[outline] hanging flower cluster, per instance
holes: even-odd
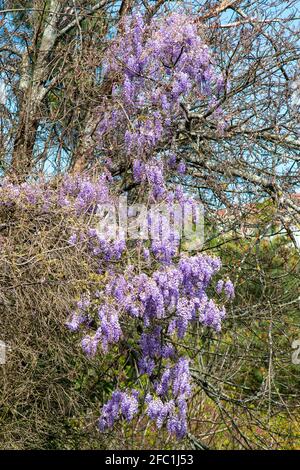
[[[82,333],[82,348],[91,357],[99,351],[105,352],[129,340],[128,327],[134,320],[139,326],[139,335],[133,347],[137,360],[137,383],[142,375],[148,377],[148,387],[146,391],[129,390],[125,383],[123,389],[114,391],[111,398],[103,408],[98,427],[103,431],[113,426],[116,420],[124,417],[128,422],[145,406],[147,415],[160,427],[165,425],[169,432],[180,438],[187,432],[187,400],[191,392],[191,380],[189,368],[189,358],[183,356],[181,347],[192,329],[199,325],[220,331],[226,309],[207,294],[214,278],[222,266],[219,259],[205,255],[187,256],[178,256],[178,238],[174,233],[167,237],[163,237],[153,240],[150,247],[144,246],[142,251],[145,260],[156,259],[160,266],[153,271],[141,272],[131,265],[122,275],[115,269],[111,271],[103,288],[98,291],[87,308],[76,308],[67,324],[72,331],[76,329]],[[172,150],[174,134],[186,117],[186,111],[204,104],[213,108],[220,130],[224,125],[222,112],[218,105],[218,95],[224,87],[223,77],[216,73],[211,54],[191,16],[175,12],[146,22],[141,14],[125,17],[121,30],[108,48],[103,66],[105,79],[110,81],[114,76],[111,95],[99,108],[98,142],[101,149],[109,155],[111,148],[118,148],[118,155],[114,154],[115,159],[122,158],[131,163],[133,183],[143,187],[150,201],[172,203],[176,202],[193,212],[193,201],[186,196],[179,186],[173,192],[168,189],[166,178],[167,174],[184,175],[186,171],[185,161]],[[233,285],[228,281],[219,280],[215,289],[220,296],[223,292],[228,299],[234,296]],[[160,231],[164,230],[164,215],[160,220]],[[148,217],[149,226],[154,222]]]
[[[127,154],[135,155],[136,158],[144,158],[160,146],[162,142],[171,142],[174,134],[174,129],[184,117],[185,105],[195,108],[204,102],[214,109],[219,127],[225,126],[217,97],[224,88],[224,81],[222,76],[215,71],[212,54],[199,33],[199,28],[191,15],[174,12],[168,15],[154,18],[146,22],[142,15],[134,15],[124,18],[123,33],[118,34],[108,49],[104,63],[105,79],[116,76],[121,78],[112,86],[112,96],[99,108],[100,120],[98,131],[99,143],[107,150],[115,138],[117,128],[121,138],[121,143]],[[179,171],[184,171],[184,165],[180,164]],[[109,138],[106,146],[106,136]]]
[[[190,393],[189,359],[180,355],[180,348],[189,332],[189,327],[193,328],[202,325],[220,331],[222,321],[226,310],[206,294],[221,265],[220,260],[206,255],[197,255],[192,257],[182,256],[177,264],[163,265],[149,276],[145,273],[134,275],[132,267],[124,274],[111,273],[102,290],[96,292],[92,300],[84,298],[80,301],[67,324],[72,331],[78,330],[83,334],[82,347],[88,356],[92,356],[101,351],[105,353],[122,339],[123,343],[129,340],[127,326],[132,318],[138,320],[143,330],[135,346],[135,352],[138,359],[138,378],[146,373],[152,393],[137,396],[134,391],[114,392],[111,399],[103,408],[99,423],[100,429],[104,430],[113,425],[117,418],[124,417],[130,421],[145,400],[147,414],[160,427],[165,423],[168,430],[178,437],[183,437],[186,431],[187,399]],[[226,298],[233,297],[232,284],[230,289],[225,289]],[[131,412],[124,413],[124,396]]]
[[[84,214],[92,211],[99,205],[110,201],[109,188],[109,184],[110,176],[108,172],[99,176],[94,182],[91,178],[78,176],[66,176],[53,187],[45,181],[41,181],[34,183],[27,183],[15,184],[6,179],[1,180],[0,193],[0,207],[18,206],[20,208],[38,207],[42,209],[46,212],[59,208],[67,208],[68,212],[72,212],[78,215]]]

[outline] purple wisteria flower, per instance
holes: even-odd
[[[136,383],[143,383],[140,392],[126,389],[122,379],[101,411],[99,430],[104,431],[112,427],[118,419],[124,419],[129,422],[142,410],[159,428],[163,426],[179,439],[187,433],[188,401],[192,388],[189,358],[181,355],[190,330],[202,327],[220,331],[225,314],[225,308],[212,298],[214,276],[220,272],[221,263],[218,258],[200,253],[194,256],[179,253],[179,235],[174,233],[166,235],[164,216],[158,217],[158,236],[134,249],[141,254],[137,262],[121,237],[112,240],[100,234],[94,226],[87,224],[85,230],[71,229],[69,241],[70,246],[80,244],[95,265],[95,293],[88,297],[83,296],[77,304],[67,326],[82,335],[82,348],[88,356],[123,350],[125,346],[137,365],[134,369]],[[118,177],[112,176],[114,168],[118,168],[120,162],[126,161],[126,171],[136,187],[141,190],[149,203],[179,204],[183,215],[192,215],[193,222],[197,223],[196,203],[178,186],[169,191],[168,185],[187,173],[185,155],[175,151],[174,129],[179,129],[196,107],[206,105],[211,111],[219,131],[226,124],[219,100],[227,84],[214,68],[212,55],[199,32],[200,25],[189,15],[177,11],[167,15],[161,14],[146,21],[142,14],[131,15],[122,19],[122,28],[108,46],[103,67],[106,79],[118,75],[118,82],[113,85],[111,96],[103,99],[98,109],[99,124],[97,132],[101,164],[110,160],[97,180],[77,175],[65,178],[58,192],[55,203],[65,212],[72,211],[76,217],[88,216],[91,220],[101,204],[111,201],[109,188]],[[234,288],[230,280],[219,280],[215,288],[218,295],[224,292],[228,299],[234,298]],[[38,188],[23,187],[23,199],[33,205],[41,198]],[[155,215],[150,213],[148,220],[151,230],[155,230]],[[51,205],[53,198],[50,194],[46,203]]]
[[[222,279],[218,281],[216,285],[216,292],[219,294],[221,294],[222,291],[224,286],[224,282]]]
[[[233,299],[235,295],[235,292],[233,283],[229,279],[225,281],[223,280],[219,280],[217,283],[216,287],[216,291],[219,295],[220,294],[224,291],[225,294],[228,299]]]
[[[71,226],[66,224],[69,251],[80,243],[84,263],[89,262],[91,267],[91,281],[80,298],[76,300],[66,324],[68,329],[80,335],[82,348],[88,357],[108,353],[113,355],[118,351],[123,355],[124,347],[136,365],[133,373],[136,384],[143,383],[140,392],[128,389],[124,391],[114,390],[110,399],[103,407],[98,427],[105,431],[119,419],[130,421],[142,410],[159,427],[163,426],[178,438],[182,438],[187,430],[188,399],[191,393],[191,379],[189,359],[182,356],[183,347],[193,329],[203,327],[219,332],[226,313],[224,307],[212,297],[214,290],[230,299],[234,298],[234,287],[231,281],[220,279],[215,286],[214,277],[220,273],[221,263],[218,258],[202,253],[192,256],[176,251],[178,239],[174,237],[163,237],[163,216],[159,221],[159,238],[148,247],[140,245],[132,253],[143,252],[144,258],[139,256],[139,263],[126,249],[125,240],[120,238],[109,240],[99,233],[94,222],[98,205],[109,200],[109,175],[103,173],[98,179],[76,176],[64,178],[55,189],[48,187],[44,198],[45,183],[17,185],[4,181],[0,188],[1,205],[15,204],[19,207],[40,209],[44,215],[45,206],[63,219],[70,213]],[[165,172],[169,170],[162,156],[150,159],[148,154],[143,161],[137,158],[133,170],[137,184],[144,183],[153,198],[167,197],[170,202],[188,203],[188,198],[180,187],[168,194],[165,181]],[[145,26],[139,26],[137,30],[136,47],[139,47],[139,35]],[[121,390],[126,386],[122,379],[119,384]],[[193,211],[193,202],[189,201],[189,208]],[[178,52],[175,47],[173,60]],[[144,262],[150,259],[151,263]]]
[[[224,78],[215,71],[210,51],[199,33],[199,28],[190,16],[181,12],[174,12],[170,14],[152,18],[150,22],[144,20],[141,14],[126,16],[123,22],[124,34],[119,34],[112,42],[108,49],[103,67],[107,76],[116,73],[124,77],[121,83],[114,87],[111,101],[103,103],[102,114],[98,130],[99,139],[105,144],[106,135],[113,134],[117,124],[122,132],[127,154],[133,154],[144,159],[165,139],[172,136],[172,126],[184,118],[182,104],[185,100],[198,102],[206,97],[209,101],[216,100],[224,88]],[[141,179],[140,169],[135,163],[133,171],[135,179]],[[185,173],[184,163],[179,163],[177,170],[181,174]],[[217,120],[223,122],[223,113],[218,111]],[[175,161],[170,165],[175,169]]]
[[[113,426],[116,420],[122,417],[126,419],[127,421],[131,421],[137,413],[139,405],[138,402],[138,395],[135,390],[129,394],[119,391],[114,391],[110,400],[103,406],[101,415],[99,419],[98,425],[100,430],[104,431]]]
[[[232,282],[229,280],[227,280],[224,285],[224,290],[227,297],[228,299],[232,298],[230,299],[234,298],[235,294],[234,286]]]

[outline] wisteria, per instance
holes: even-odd
[[[99,109],[98,142],[103,151],[109,151],[112,141],[122,149],[132,166],[132,177],[135,184],[147,188],[147,198],[156,202],[166,202],[174,220],[174,215],[170,206],[176,202],[190,212],[194,223],[196,216],[193,201],[178,187],[170,191],[167,184],[167,176],[172,173],[182,177],[187,173],[184,159],[172,151],[173,125],[184,121],[189,104],[204,103],[211,109],[221,132],[225,124],[218,101],[218,95],[224,87],[223,77],[215,71],[211,54],[191,16],[177,12],[168,15],[145,21],[142,15],[129,16],[124,19],[123,28],[108,48],[104,66],[104,74],[107,80],[114,74],[122,78],[113,84],[111,100],[103,102]],[[87,331],[86,323],[78,325],[78,329],[84,332],[87,343],[83,345],[88,354],[95,354],[98,346],[105,352],[109,346],[117,343],[119,339],[125,340],[130,319],[138,321],[142,328],[139,339],[134,347],[138,371],[137,380],[145,374],[148,378],[148,388],[139,394],[139,407],[146,403],[146,414],[159,427],[164,426],[178,438],[182,438],[187,432],[187,400],[191,392],[191,381],[188,357],[182,357],[179,346],[189,334],[190,328],[209,327],[218,332],[225,314],[225,308],[207,294],[214,277],[221,269],[220,259],[200,254],[190,257],[180,253],[180,233],[172,232],[166,236],[164,214],[160,214],[157,219],[150,214],[147,219],[151,230],[157,223],[159,236],[153,239],[150,246],[142,246],[143,259],[151,264],[152,256],[160,265],[157,270],[136,273],[136,267],[130,266],[121,274],[111,273],[102,292],[98,295],[92,308],[98,329],[92,333]],[[112,426],[117,418],[126,416],[120,405],[122,397],[135,412],[126,417],[129,421],[137,410],[137,397],[131,398],[129,390],[114,392],[111,399],[103,408],[99,423],[100,429],[104,430]],[[228,298],[233,298],[233,287],[229,280],[224,283],[224,291]],[[162,142],[169,144],[170,151],[161,152],[159,147]],[[217,292],[221,292],[223,285],[220,280],[216,288]],[[101,302],[101,316],[97,315],[100,298]],[[117,138],[114,131],[117,126],[119,133]]]
[[[104,67],[106,79],[114,74],[121,75],[122,79],[113,85],[112,98],[99,108],[100,123],[98,130],[99,143],[107,150],[106,139],[114,138],[114,129],[118,125],[127,155],[134,155],[140,159],[152,155],[162,141],[172,141],[174,124],[184,120],[186,102],[194,106],[205,101],[215,115],[218,126],[222,129],[225,123],[218,100],[219,93],[224,89],[224,77],[214,69],[212,54],[202,38],[199,29],[192,16],[177,11],[169,15],[154,18],[148,23],[141,14],[129,16],[124,19],[124,33],[117,36],[107,51]],[[142,165],[135,163],[135,176],[141,177]],[[184,161],[178,163],[178,173],[184,173],[185,169]]]
[[[99,205],[110,201],[109,194],[109,178],[110,176],[108,172],[104,172],[97,179],[93,180],[91,178],[78,176],[66,176],[52,188],[46,181],[40,181],[36,183],[31,183],[13,184],[10,180],[5,178],[1,181],[0,192],[0,205],[5,206],[9,206],[16,205],[21,208],[33,207],[36,206],[41,208],[46,212],[59,208],[66,208],[68,213],[73,212],[77,215],[89,213]]]
[[[95,355],[99,346],[106,353],[109,346],[115,344],[122,338],[126,338],[127,326],[132,318],[139,319],[144,328],[139,341],[135,346],[140,376],[147,375],[155,395],[148,395],[146,413],[159,427],[165,424],[168,430],[178,437],[183,437],[186,431],[187,399],[191,391],[191,383],[188,358],[180,357],[178,349],[175,345],[189,334],[189,326],[206,326],[220,332],[222,321],[225,315],[225,308],[208,296],[206,292],[221,267],[220,261],[216,258],[205,255],[197,255],[192,257],[182,256],[177,264],[163,265],[149,276],[145,273],[134,275],[131,268],[123,275],[111,274],[102,292],[98,291],[90,305],[89,311],[98,326],[88,326],[87,322],[77,320],[77,330],[81,330],[83,334],[82,347],[89,357]],[[101,429],[108,427],[111,422],[106,416],[116,398],[112,398],[109,406],[105,406],[100,419]],[[119,415],[119,408],[114,407],[115,413],[112,423]],[[74,331],[74,323],[71,319],[67,326]],[[106,299],[102,302],[99,308],[99,299]],[[159,380],[150,378],[159,376]]]
[[[221,267],[220,259],[201,254],[190,256],[173,252],[166,255],[169,241],[154,242],[150,248],[142,247],[147,260],[155,259],[161,263],[156,270],[141,273],[138,266],[130,265],[122,269],[126,246],[125,239],[111,241],[101,238],[97,230],[86,221],[94,219],[98,203],[109,200],[108,178],[105,174],[97,180],[74,178],[66,178],[53,189],[45,183],[38,185],[14,185],[4,180],[0,189],[2,206],[32,209],[47,213],[73,214],[75,227],[70,226],[67,242],[71,250],[78,247],[95,261],[91,268],[97,273],[106,273],[105,282],[100,283],[94,291],[85,291],[74,307],[66,323],[70,331],[81,333],[81,347],[88,357],[94,357],[97,353],[104,354],[129,340],[131,320],[138,321],[142,329],[134,348],[137,359],[138,377],[148,376],[149,388],[138,393],[127,388],[115,391],[107,404],[103,407],[99,421],[99,430],[106,431],[120,418],[130,421],[145,408],[146,415],[159,427],[164,426],[179,439],[187,432],[188,399],[191,389],[191,382],[188,357],[182,357],[177,345],[189,335],[189,327],[210,327],[219,332],[226,310],[207,295],[207,291]],[[233,296],[233,287],[230,281],[218,281],[217,290],[223,289],[228,298]],[[184,198],[179,190],[174,197]],[[77,226],[75,222],[81,219],[81,224]]]
[[[177,438],[182,438],[186,434],[187,428],[187,424],[186,420],[187,416],[187,399],[190,395],[191,391],[190,380],[190,376],[188,360],[184,358],[180,358],[173,368],[166,368],[165,372],[162,375],[161,380],[156,389],[157,395],[166,397],[171,390],[172,398],[164,402],[159,396],[155,398],[148,394],[146,398],[147,405],[147,413],[151,420],[155,421],[158,428],[162,427],[165,424],[169,432],[176,435]]]
[[[24,208],[48,214],[60,213],[74,222],[68,227],[69,235],[65,241],[71,250],[80,249],[81,255],[92,261],[91,268],[97,275],[106,275],[93,290],[85,291],[75,304],[66,323],[69,330],[81,335],[81,348],[90,359],[97,354],[105,354],[127,343],[132,334],[133,321],[141,325],[135,333],[136,341],[131,347],[137,359],[137,381],[143,376],[148,378],[148,386],[137,391],[129,389],[125,382],[120,389],[113,392],[111,399],[103,407],[99,421],[99,430],[106,431],[119,419],[130,421],[137,415],[144,412],[158,427],[165,426],[167,430],[178,438],[182,438],[187,430],[188,402],[192,384],[189,368],[189,357],[183,357],[180,347],[194,328],[207,327],[219,332],[225,313],[224,307],[207,294],[221,268],[220,259],[200,253],[193,256],[174,250],[169,240],[153,241],[149,247],[143,246],[144,259],[148,262],[146,272],[140,272],[140,264],[123,264],[127,248],[125,239],[107,240],[101,237],[96,227],[89,224],[96,216],[97,205],[111,199],[107,175],[103,175],[97,180],[77,177],[64,179],[53,189],[45,183],[31,185],[14,185],[5,180],[0,188],[1,205],[7,207]],[[234,295],[233,284],[228,280],[219,280],[215,288],[219,293],[224,292],[229,299]],[[184,194],[177,190],[172,198],[185,200]],[[155,268],[151,270],[153,260]]]
[[[103,407],[102,414],[99,420],[99,429],[103,431],[113,426],[114,422],[122,416],[128,421],[131,421],[137,412],[138,410],[138,392],[133,390],[130,395],[123,392],[117,391],[113,392],[112,396],[108,403]]]
[[[217,258],[201,252],[190,256],[181,249],[181,233],[174,230],[167,234],[164,213],[148,212],[147,219],[150,233],[157,226],[157,237],[136,243],[129,253],[125,232],[118,229],[113,238],[102,232],[97,225],[100,208],[109,205],[115,209],[120,184],[110,171],[115,162],[111,161],[108,147],[114,144],[114,139],[122,139],[117,143],[121,159],[125,152],[130,176],[135,187],[144,189],[143,200],[166,205],[172,220],[176,218],[172,204],[176,204],[196,222],[195,201],[179,186],[169,189],[168,176],[185,178],[187,171],[184,155],[178,155],[172,150],[173,126],[184,120],[187,103],[207,103],[207,107],[213,107],[220,130],[224,123],[217,96],[224,85],[223,78],[215,71],[211,54],[192,18],[182,13],[173,13],[146,22],[141,14],[124,18],[123,33],[112,39],[102,66],[107,79],[113,74],[121,78],[113,83],[111,99],[99,106],[98,144],[102,152],[107,153],[102,173],[94,178],[80,175],[66,176],[50,184],[46,181],[15,184],[4,178],[0,190],[0,207],[39,211],[44,214],[60,214],[60,220],[65,221],[63,248],[76,251],[89,266],[92,282],[70,309],[66,327],[79,337],[82,349],[90,359],[99,354],[111,354],[125,350],[134,357],[134,386],[125,380],[117,380],[118,386],[102,409],[98,424],[101,432],[112,428],[117,420],[123,419],[130,422],[139,414],[145,414],[159,429],[163,426],[179,439],[187,433],[188,401],[192,388],[190,365],[192,361],[184,346],[196,330],[207,327],[219,333],[226,311],[221,301],[234,298],[234,286],[229,279],[220,279],[221,261]],[[168,143],[169,150],[160,150],[163,141]]]
[[[216,288],[216,292],[219,294],[220,294],[224,291],[225,294],[228,299],[230,299],[234,298],[235,294],[234,287],[232,282],[229,278],[225,281],[221,279],[217,282]]]

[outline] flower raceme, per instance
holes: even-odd
[[[179,187],[173,192],[167,189],[166,174],[185,175],[186,167],[184,160],[172,150],[174,131],[185,118],[186,109],[194,109],[206,102],[208,107],[212,105],[220,131],[224,126],[224,120],[218,102],[218,96],[224,88],[224,78],[215,71],[211,54],[191,16],[175,12],[146,21],[141,14],[125,17],[122,31],[110,43],[103,66],[105,78],[120,77],[113,83],[111,97],[99,107],[98,144],[103,151],[110,151],[113,141],[118,149],[118,157],[131,161],[133,182],[138,186],[148,184],[149,198],[154,201],[186,201],[186,197]],[[137,382],[142,375],[148,377],[149,393],[139,395],[140,404],[145,402],[148,416],[160,427],[165,424],[168,430],[179,438],[185,435],[187,428],[187,400],[191,389],[188,357],[182,357],[179,345],[189,336],[189,328],[199,324],[220,331],[225,309],[207,295],[208,289],[221,266],[220,259],[200,254],[192,257],[178,256],[178,239],[171,237],[165,241],[155,240],[150,249],[143,247],[144,258],[148,260],[152,255],[161,266],[153,271],[134,274],[135,268],[131,266],[128,273],[120,274],[113,273],[100,297],[103,301],[99,314],[97,298],[94,315],[98,329],[91,335],[87,322],[79,327],[85,332],[83,342],[87,341],[88,354],[94,353],[96,345],[104,351],[121,339],[126,342],[126,324],[134,318],[142,327],[140,338],[134,346],[138,361]],[[103,408],[99,424],[101,430],[111,427],[118,417],[126,417],[120,405],[121,396],[114,393],[109,401]],[[127,419],[138,413],[137,396],[128,390],[122,392],[131,405],[133,411]],[[233,297],[233,288],[227,280],[223,290],[228,297]],[[82,310],[78,314],[81,319]]]
[[[109,80],[115,76],[120,77],[118,81],[113,81],[112,94],[99,108],[99,117],[98,138],[100,147],[108,152],[116,138],[116,128],[118,128],[119,142],[118,149],[122,148],[127,157],[133,155],[138,161],[135,165],[134,171],[136,179],[141,179],[143,173],[147,172],[147,167],[140,166],[140,160],[152,157],[162,143],[172,144],[175,128],[186,118],[186,109],[196,110],[205,103],[211,109],[220,130],[224,127],[225,123],[218,99],[225,86],[223,76],[216,71],[212,54],[199,33],[199,28],[191,15],[178,12],[156,17],[146,22],[141,14],[125,17],[122,31],[112,41],[107,50],[103,66],[104,79]],[[184,162],[179,161],[177,171],[184,174],[185,168]],[[152,178],[159,178],[153,174]]]
[[[208,297],[207,292],[213,278],[219,272],[221,265],[219,259],[200,254],[192,257],[181,256],[179,261],[170,265],[163,265],[150,275],[145,273],[134,275],[132,267],[124,274],[111,273],[102,291],[98,291],[88,306],[86,302],[79,306],[72,316],[68,325],[72,332],[76,329],[83,334],[82,346],[87,355],[92,356],[101,351],[105,353],[122,339],[123,344],[129,341],[127,326],[132,318],[138,320],[142,330],[139,341],[134,346],[138,362],[138,378],[144,376],[148,377],[149,387],[152,391],[152,395],[132,397],[132,391],[128,390],[120,395],[113,394],[112,398],[103,408],[99,423],[100,430],[104,430],[112,426],[116,419],[123,417],[129,421],[139,410],[145,400],[147,415],[160,427],[165,424],[168,430],[179,438],[184,436],[187,428],[187,402],[191,388],[188,357],[181,356],[180,347],[189,336],[191,329],[198,325],[212,328],[219,332],[221,328],[221,323],[225,315],[225,309],[217,304],[213,299]],[[118,396],[127,397],[128,403],[132,402],[130,418],[122,411]],[[232,285],[230,285],[230,298],[233,294]],[[94,319],[92,327],[90,319]]]

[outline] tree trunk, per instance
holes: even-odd
[[[95,142],[93,138],[93,135],[97,126],[97,118],[91,110],[86,117],[86,123],[82,133],[80,137],[73,161],[72,170],[73,173],[79,173],[83,171],[93,162],[94,156]]]
[[[11,166],[9,173],[12,179],[19,181],[24,181],[32,169],[34,162],[33,150],[36,139],[37,130],[39,125],[39,107],[46,95],[47,91],[43,84],[49,67],[48,60],[48,56],[54,46],[57,36],[57,27],[58,15],[61,5],[60,0],[51,0],[46,22],[41,37],[41,41],[38,49],[34,50],[29,48],[23,53],[20,80],[19,85],[21,93],[19,119],[14,142]],[[30,52],[35,59],[35,60],[30,59]]]
[[[33,150],[35,143],[37,130],[39,122],[36,111],[36,106],[29,102],[32,101],[24,99],[20,110],[18,127],[16,132],[13,149],[11,165],[9,173],[12,179],[19,181],[24,181],[31,171],[33,166]]]

